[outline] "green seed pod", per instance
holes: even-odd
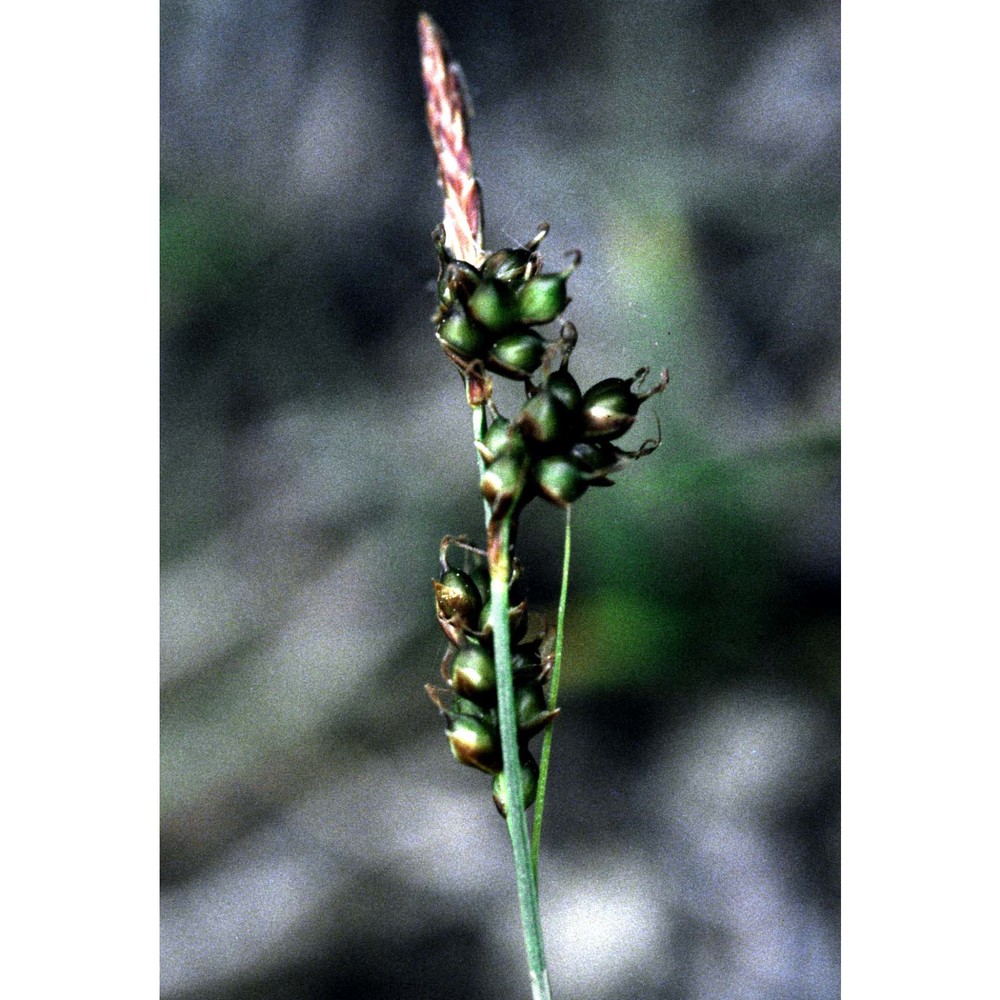
[[[613,440],[623,435],[634,423],[641,403],[652,395],[663,390],[668,382],[668,374],[664,369],[659,383],[650,390],[636,393],[633,387],[641,383],[648,373],[648,369],[640,369],[632,379],[611,378],[603,380],[587,390],[582,399],[584,436],[588,438],[601,438],[605,440]]]
[[[621,436],[634,424],[639,407],[639,401],[631,391],[631,382],[620,378],[610,378],[597,383],[586,392],[583,398],[584,434],[589,437],[600,437],[610,441]]]
[[[473,322],[461,304],[456,301],[438,327],[437,336],[441,344],[461,357],[469,359],[483,358],[487,355],[491,342],[489,333]]]
[[[571,447],[568,457],[585,472],[598,474],[615,471],[621,467],[621,461],[622,453],[607,441],[601,440],[590,440],[576,443]]]
[[[569,302],[566,289],[568,278],[579,262],[579,254],[575,253],[573,262],[567,269],[559,273],[535,275],[518,288],[516,295],[517,312],[522,323],[527,325],[544,324],[552,321],[565,309]]]
[[[582,401],[582,393],[577,382],[567,369],[562,368],[551,373],[546,380],[545,388],[567,408],[573,414],[579,414]]]
[[[498,415],[490,424],[484,435],[482,443],[491,456],[495,457],[503,450],[508,440],[508,430],[510,426],[510,421]],[[489,461],[494,460],[490,457]]]
[[[467,306],[469,314],[480,324],[494,335],[501,333],[516,324],[518,313],[512,292],[506,284],[495,279],[484,279],[478,286],[468,300]]]
[[[526,753],[520,761],[521,773],[522,799],[525,809],[529,808],[536,799],[539,775],[538,765],[531,753]],[[492,789],[494,802],[499,813],[506,818],[507,812],[507,779],[502,771],[494,777]]]
[[[460,696],[485,707],[496,702],[496,673],[493,658],[478,642],[470,640],[458,650],[453,662],[450,679],[453,690]]]
[[[504,449],[485,470],[480,486],[482,495],[490,506],[494,514],[500,515],[521,498],[526,478],[526,462],[524,457]]]
[[[532,476],[539,493],[555,505],[565,508],[582,496],[590,484],[590,477],[571,460],[563,455],[554,455],[537,460],[532,469]]]
[[[549,231],[549,224],[543,223],[536,234],[525,247],[501,249],[489,255],[482,265],[483,276],[490,277],[509,283],[522,281],[532,263],[535,251]]]
[[[517,292],[517,311],[520,321],[525,324],[544,324],[553,321],[566,307],[569,301],[566,290],[566,279],[560,274],[545,274],[530,278]]]
[[[457,569],[450,568],[437,580],[433,581],[438,615],[447,619],[477,620],[482,606],[482,596],[474,580],[466,573]]]
[[[453,755],[461,763],[478,769],[490,774],[496,774],[502,770],[502,758],[499,734],[495,728],[474,715],[448,714],[447,735]]]
[[[537,681],[530,681],[515,689],[515,700],[519,738],[527,741],[547,727],[558,714],[558,709],[552,710],[548,709],[545,693],[541,684]]]
[[[516,425],[508,422],[495,453],[495,458],[511,458],[521,463],[527,463],[528,446],[524,436]],[[497,431],[497,436],[501,436],[501,432]]]
[[[444,268],[438,282],[438,295],[440,304],[443,310],[449,310],[456,301],[465,303],[478,286],[482,279],[480,272],[472,265],[464,261],[455,260],[448,263]]]
[[[575,430],[576,420],[572,411],[567,408],[555,394],[544,388],[526,401],[514,419],[515,425],[520,429],[524,436],[540,450],[549,450],[569,440]]]
[[[499,250],[489,255],[482,265],[483,277],[492,278],[508,283],[522,281],[534,252],[528,249],[510,248]]]
[[[513,379],[526,380],[535,372],[542,362],[547,346],[541,336],[534,330],[528,329],[514,333],[505,335],[495,343],[487,359],[487,368]]]

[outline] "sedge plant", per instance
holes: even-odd
[[[667,386],[666,370],[646,388],[647,368],[629,377],[608,377],[583,391],[568,369],[578,337],[575,327],[561,316],[569,301],[567,282],[581,258],[576,250],[562,271],[544,272],[538,249],[550,229],[545,223],[525,246],[484,250],[481,191],[473,171],[460,71],[449,55],[443,35],[430,16],[421,13],[418,24],[427,113],[444,199],[444,220],[433,232],[438,259],[436,335],[444,353],[460,373],[472,416],[472,436],[483,506],[485,543],[481,548],[464,536],[446,536],[440,547],[440,576],[433,582],[437,620],[449,643],[440,668],[445,685],[426,687],[445,719],[447,739],[455,759],[490,776],[494,803],[506,822],[512,850],[533,1000],[551,998],[539,913],[538,855],[553,724],[560,711],[557,700],[569,574],[571,507],[592,487],[613,486],[611,475],[652,452],[660,443],[659,435],[628,451],[617,442],[634,426],[641,403]],[[522,565],[514,553],[518,525],[525,508],[536,498],[566,510],[562,585],[555,628],[531,628]],[[492,399],[494,378],[523,384],[525,402],[505,417]],[[539,763],[530,741],[544,734]],[[546,336],[540,329],[559,322],[558,332]],[[534,809],[530,836],[526,813]]]

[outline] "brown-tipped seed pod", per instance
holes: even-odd
[[[573,414],[578,416],[582,403],[582,393],[578,384],[566,368],[560,368],[549,375],[545,383],[545,388]]]
[[[480,324],[495,336],[507,330],[517,323],[518,312],[514,297],[508,285],[495,279],[484,279],[478,286],[468,300],[467,307],[469,314]]]
[[[443,311],[449,310],[456,301],[465,303],[482,280],[482,274],[469,262],[454,260],[445,265],[438,283],[438,298]]]
[[[526,480],[527,468],[526,456],[518,455],[511,449],[504,448],[495,458],[485,470],[480,484],[481,492],[495,515],[502,516],[510,506],[521,498]]]
[[[513,248],[507,248],[496,251],[488,256],[483,263],[483,276],[489,278],[493,278],[508,283],[521,282],[530,264],[533,252],[527,249]]]
[[[549,710],[547,704],[545,693],[541,683],[537,681],[528,681],[515,689],[515,701],[519,739],[527,741],[547,727],[559,713],[559,709]]]
[[[485,277],[493,277],[505,282],[510,283],[522,281],[532,265],[535,250],[550,230],[547,223],[541,225],[539,231],[524,248],[507,248],[496,251],[488,256],[482,266],[482,272]]]
[[[565,309],[569,302],[566,290],[566,279],[560,274],[546,274],[537,276],[527,281],[517,292],[517,316],[522,323],[530,325],[541,325],[551,322]]]
[[[493,657],[479,642],[469,639],[459,650],[452,663],[450,681],[452,688],[459,695],[485,708],[496,702],[496,673]]]
[[[477,628],[482,605],[482,598],[477,587],[467,575],[456,570],[450,570],[439,580],[432,581],[435,592],[437,620],[449,642],[456,646],[460,645],[465,634]]]
[[[546,388],[543,388],[525,402],[512,422],[538,451],[547,451],[569,442],[573,435],[577,424],[576,416],[557,396]]]
[[[461,763],[478,769],[490,774],[495,774],[502,770],[502,758],[500,740],[496,729],[481,719],[471,715],[448,713],[447,735],[453,755]]]
[[[521,331],[503,336],[495,343],[488,356],[487,367],[491,370],[509,378],[523,381],[527,379],[540,367],[548,345],[535,330],[526,329]]]
[[[580,469],[587,473],[601,475],[619,470],[629,461],[627,457],[623,459],[624,453],[605,440],[596,439],[575,443],[571,448],[567,457],[571,459]]]
[[[507,443],[510,424],[509,420],[499,415],[490,423],[483,437],[482,443],[491,457],[487,461],[492,461],[501,451]]]
[[[586,491],[591,482],[591,476],[585,472],[570,459],[562,455],[553,455],[542,458],[535,462],[532,468],[532,478],[539,493],[553,504],[565,508],[580,498]]]
[[[529,808],[536,799],[539,775],[538,765],[531,753],[525,753],[520,762],[521,772],[522,800],[525,808]],[[494,802],[499,813],[505,818],[507,814],[508,787],[505,775],[502,771],[494,777],[492,789]]]
[[[635,421],[640,403],[631,391],[631,382],[623,379],[609,377],[587,390],[583,398],[584,435],[612,440],[623,435]]]
[[[634,423],[641,403],[656,393],[664,389],[668,380],[667,372],[663,371],[660,382],[650,390],[643,392],[635,392],[633,387],[641,384],[649,370],[644,368],[639,370],[632,379],[611,378],[603,380],[586,391],[582,400],[584,435],[589,438],[602,438],[606,440],[613,440],[623,435]]]
[[[485,358],[488,353],[492,340],[490,334],[472,320],[461,303],[455,302],[437,328],[437,336],[442,345],[461,357],[466,359]]]
[[[524,436],[516,425],[504,420],[504,425],[492,433],[488,431],[484,439],[491,447],[496,444],[493,449],[495,458],[511,458],[521,463],[526,463],[528,459],[528,446]]]
[[[573,262],[562,272],[558,273],[535,275],[518,288],[516,295],[517,312],[521,322],[527,325],[544,324],[552,321],[564,310],[570,301],[567,295],[566,286],[568,278],[580,261],[579,253],[575,252]]]
[[[478,587],[470,575],[458,569],[450,568],[433,582],[438,616],[447,619],[458,619],[475,623],[481,610],[483,599]]]

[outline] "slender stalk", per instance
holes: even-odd
[[[523,795],[514,693],[509,614],[510,540],[511,515],[509,511],[496,526],[489,545],[489,563],[491,582],[491,603],[490,624],[493,634],[494,659],[497,678],[497,695],[503,766],[507,784],[507,825],[512,846],[521,919],[534,1000],[551,1000],[541,928],[535,869],[531,857]]]
[[[548,698],[548,709],[555,709],[557,704],[568,590],[571,547],[571,507],[566,507],[566,515],[561,588],[558,608],[557,625],[553,665]],[[534,807],[531,854],[532,866],[537,883],[537,874],[541,831],[548,770],[554,726],[549,725],[545,731],[539,766],[539,775],[536,801]]]
[[[486,430],[486,405],[472,405],[473,425],[473,435],[475,443],[482,443]],[[485,463],[482,455],[476,447],[476,457],[480,482],[485,472]],[[491,513],[488,501],[483,497],[483,504],[486,523],[489,524]]]

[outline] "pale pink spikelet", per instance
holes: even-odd
[[[444,214],[445,246],[453,256],[478,266],[484,257],[482,235],[482,209],[480,188],[473,172],[472,159],[467,136],[467,110],[463,97],[458,65],[450,59],[443,34],[429,15],[421,13],[418,20],[423,82],[425,90],[428,125],[437,156],[439,182],[444,194]]]

